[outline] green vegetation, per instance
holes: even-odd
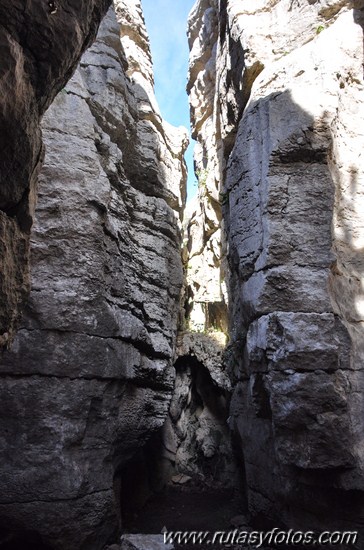
[[[220,192],[219,195],[219,201],[221,205],[223,205],[228,204],[229,200],[229,193],[227,192]]]
[[[325,30],[325,27],[323,25],[319,25],[316,30],[316,34],[318,35],[319,34],[324,30]]]
[[[207,179],[208,175],[208,170],[206,169],[201,169],[203,170],[198,170],[196,173],[196,175],[198,179],[198,183],[200,187],[205,188],[206,188]]]

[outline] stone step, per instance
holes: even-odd
[[[124,534],[121,538],[121,543],[120,550],[173,550],[175,547],[171,544],[165,544],[163,534],[159,535],[137,534]]]

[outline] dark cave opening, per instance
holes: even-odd
[[[227,423],[229,403],[228,392],[216,384],[207,368],[195,356],[182,356],[175,363],[176,376],[174,390],[167,418],[162,428],[151,437],[147,443],[124,467],[118,475],[121,520],[123,532],[159,533],[165,525],[174,529],[228,527],[231,517],[246,510],[246,503],[243,496],[241,477],[235,458],[234,446]]]
[[[121,526],[123,531],[128,530],[148,500],[155,494],[163,490],[166,481],[161,471],[162,463],[161,459],[163,442],[162,433],[160,429],[158,432],[154,433],[148,441],[118,473],[116,477],[116,481],[119,504],[119,511],[121,518]]]
[[[44,543],[40,535],[34,531],[29,531],[21,527],[14,527],[0,528],[0,550],[54,550],[54,548]]]

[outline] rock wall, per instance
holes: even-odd
[[[200,425],[194,417],[194,412],[185,407],[184,396],[190,395],[196,385],[198,395],[199,370],[206,368],[212,380],[211,389],[217,401],[224,395],[223,409],[228,411],[231,394],[231,386],[224,359],[228,328],[227,291],[222,265],[222,249],[221,242],[222,222],[219,166],[216,158],[218,144],[213,127],[216,84],[216,44],[218,36],[218,21],[215,3],[199,2],[193,9],[189,17],[188,38],[191,54],[187,90],[190,95],[192,137],[197,141],[194,152],[195,172],[198,184],[198,194],[187,205],[184,220],[184,243],[182,254],[184,265],[185,281],[182,306],[183,322],[179,341],[178,352],[181,369],[177,377],[178,385],[169,416],[174,430],[174,444],[169,446],[176,449],[177,464],[183,473],[193,473],[196,469],[209,483],[208,468],[215,461],[218,465],[213,476],[215,481],[237,487],[239,480],[227,420],[228,414],[216,414],[216,410],[205,402]],[[210,413],[214,417],[215,429],[209,429]],[[202,381],[205,386],[209,385],[206,379]],[[200,441],[196,434],[202,434]]]
[[[187,141],[185,129],[174,129],[162,120],[154,97],[151,56],[139,0],[116,2],[102,23],[97,40],[82,58],[75,74],[58,95],[43,121],[46,156],[39,183],[39,196],[31,242],[31,293],[12,348],[2,354],[0,365],[1,458],[0,463],[0,512],[2,535],[21,545],[22,537],[36,539],[36,546],[62,550],[101,550],[108,541],[115,542],[120,518],[121,479],[123,468],[153,432],[162,426],[167,413],[173,387],[175,344],[182,277],[180,250],[182,213],[185,199],[185,169],[183,154]]]
[[[178,358],[175,364],[176,380],[168,415],[161,434],[163,443],[162,466],[170,478],[181,474],[192,478],[192,483],[209,486],[237,487],[238,481],[237,470],[228,426],[229,404],[231,385],[223,365],[224,337],[217,333],[214,340],[211,335],[186,331],[179,334],[177,350]]]
[[[214,129],[214,107],[216,87],[215,77],[216,71],[216,45],[218,29],[216,6],[212,3],[196,3],[190,15],[188,33],[188,39],[191,50],[188,86],[187,90],[190,96],[192,136],[197,142],[194,153],[196,174],[198,182],[198,195],[189,206],[190,212],[186,212],[185,256],[186,280],[186,304],[185,309],[188,329],[200,332],[218,331],[223,333],[227,332],[226,284],[221,272],[221,197],[218,183],[221,179],[217,160],[218,144]]]
[[[204,260],[211,249],[208,233],[217,235],[213,262],[216,283],[227,280],[230,341],[225,354],[234,388],[229,424],[239,440],[241,461],[244,468],[250,509],[255,518],[299,528],[363,528],[364,523],[363,326],[363,201],[360,162],[363,140],[361,124],[363,113],[363,3],[329,0],[275,0],[267,1],[199,0],[189,16],[190,61],[189,90],[194,137],[198,141],[196,159],[200,178],[199,210],[190,223],[190,254]],[[196,277],[199,296],[211,289],[211,280]]]
[[[4,0],[0,7],[0,44],[1,48],[0,89],[0,123],[1,127],[0,146],[0,257],[1,264],[0,283],[0,347],[10,346],[19,318],[22,304],[29,290],[29,235],[35,204],[37,176],[43,159],[40,119],[56,95],[71,76],[83,52],[95,37],[99,23],[110,4],[110,0],[82,0],[71,5],[65,0],[36,1]]]

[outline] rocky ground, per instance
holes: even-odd
[[[168,485],[164,491],[152,497],[136,517],[131,518],[130,524],[126,526],[127,530],[133,533],[161,533],[164,526],[170,531],[209,531],[231,529],[231,519],[246,512],[246,505],[243,501],[238,489],[218,489],[194,484],[184,486]]]
[[[194,480],[190,480],[183,485],[169,484],[163,491],[151,498],[140,512],[129,520],[125,527],[126,532],[149,535],[157,535],[164,531],[201,532],[209,531],[211,534],[217,531],[252,530],[248,525],[247,507],[239,488],[233,489],[220,488],[213,484],[199,483]],[[248,550],[247,546],[228,544],[178,544],[174,543],[173,548],[177,550],[191,550],[197,548],[201,550],[216,550],[224,548],[234,550]],[[132,550],[132,540],[125,534],[125,539],[121,546],[122,550]],[[153,547],[149,541],[150,548],[147,550],[152,550]],[[165,548],[164,542],[159,548]],[[141,546],[139,550],[144,550]],[[262,550],[270,550],[266,548]]]

